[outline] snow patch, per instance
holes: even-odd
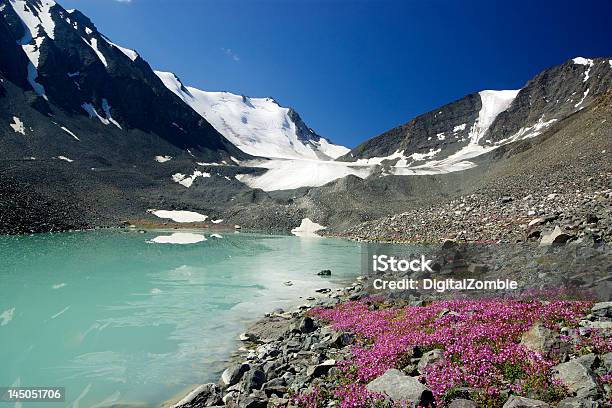
[[[67,128],[62,126],[60,128],[64,131],[70,135],[75,139],[78,141],[80,141],[80,139],[71,131]]]
[[[210,235],[211,238],[222,239],[223,237],[222,235],[215,233]]]
[[[542,116],[534,125],[527,127],[520,128],[514,135],[502,141],[497,144],[498,146],[520,140],[523,140],[535,137],[542,133],[542,131],[557,121],[557,119],[552,119],[544,122],[544,116]]]
[[[149,210],[147,211],[159,218],[170,219],[176,222],[182,223],[201,222],[205,221],[209,217],[198,213],[197,212],[180,210]]]
[[[211,177],[211,173],[203,172],[195,169],[193,173],[190,177],[182,173],[176,173],[172,176],[172,180],[188,188],[189,188],[198,177],[208,178]]]
[[[108,125],[112,123],[120,129],[123,129],[118,122],[112,118],[111,112],[111,108],[107,100],[104,97],[102,100],[102,108],[106,116],[104,117],[100,115],[95,108],[92,103],[84,103],[80,106],[89,114],[90,118],[98,118],[104,125]]]
[[[319,236],[315,232],[326,229],[326,227],[314,222],[308,218],[304,218],[301,222],[300,226],[292,229],[291,232],[294,235],[302,237],[315,237]]]
[[[129,58],[130,60],[134,61],[138,58],[139,54],[135,51],[131,49],[120,46],[114,43],[104,36],[102,36],[105,41],[112,46],[116,48]]]
[[[159,156],[155,156],[154,160],[160,163],[163,163],[172,160],[172,156],[164,155],[165,156],[157,155]]]
[[[96,54],[105,67],[108,67],[108,63],[105,57],[99,49],[98,47],[98,43],[96,38],[91,38],[88,40],[84,38],[82,38],[85,43],[89,45]]]
[[[154,238],[149,242],[153,243],[168,244],[193,244],[201,242],[206,241],[206,237],[201,234],[189,233],[181,232],[177,232],[170,235],[166,235],[158,236]]]
[[[217,220],[212,220],[210,221],[214,224],[218,224],[224,221],[222,220],[224,219],[215,219]]]
[[[584,73],[585,78],[584,76],[583,82],[586,82],[589,78],[590,70],[593,65],[594,65],[594,61],[591,59],[589,59],[581,57],[578,57],[573,59],[574,64],[587,66],[587,68],[585,72]]]
[[[575,104],[575,108],[578,108],[584,101],[588,94],[590,90],[590,88],[583,93],[583,96],[579,102]]]
[[[106,98],[102,98],[102,107],[108,121],[116,126],[120,129],[122,129],[122,128],[118,122],[112,118],[111,111],[111,107]]]
[[[24,124],[21,120],[21,119],[15,116],[13,116],[13,123],[9,124],[12,129],[17,133],[22,133],[20,134],[25,135],[25,128]]]
[[[470,130],[469,135],[471,144],[478,144],[491,125],[499,114],[507,109],[516,97],[520,90],[505,90],[499,91],[489,90],[485,90],[478,93],[481,99],[481,108],[478,117],[476,121]]]
[[[574,64],[581,65],[586,65],[588,66],[593,64],[593,60],[582,57],[575,57],[577,58],[573,58],[573,60]]]
[[[73,160],[65,156],[57,156],[57,159],[71,163],[75,160]]]
[[[274,159],[268,160],[261,159],[244,162],[243,166],[266,168],[266,172],[260,175],[240,174],[235,176],[236,179],[252,188],[259,188],[265,191],[286,190],[309,186],[314,187],[321,186],[337,179],[350,175],[354,175],[361,178],[367,177],[373,171],[369,166],[346,162],[307,160]]]
[[[466,123],[464,123],[459,125],[458,125],[453,128],[453,133],[457,133],[456,132],[465,130],[466,126]]]
[[[22,21],[27,35],[30,39],[38,37],[40,28],[50,39],[54,39],[55,24],[52,18],[50,10],[52,7],[56,5],[55,1],[49,0],[41,0],[37,2],[27,2],[24,0],[11,0],[11,4],[16,13]],[[30,7],[34,7],[33,11]]]

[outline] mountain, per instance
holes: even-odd
[[[9,48],[9,63],[1,68],[6,79],[28,91],[33,91],[39,97],[32,102],[38,111],[48,116],[58,109],[71,115],[86,115],[106,127],[108,132],[118,134],[138,130],[155,136],[182,150],[190,149],[193,154],[208,158],[225,157],[242,154],[206,121],[186,107],[182,101],[166,89],[148,65],[136,52],[116,45],[99,32],[91,20],[76,10],[67,11],[52,0],[12,0],[3,2],[1,32],[3,42],[19,44]]]
[[[273,98],[253,98],[225,92],[209,92],[190,87],[185,87],[175,74],[168,72],[155,71],[157,75],[168,88],[209,122],[222,134],[242,151],[254,156],[274,158],[328,160],[334,159],[347,153],[349,149],[333,144],[328,140],[320,136],[307,126],[295,110],[280,106]]]
[[[250,162],[250,165],[267,169],[267,173],[239,176],[239,180],[251,187],[270,191],[310,187],[318,187],[350,175],[362,178],[396,175],[408,176],[442,174],[465,170],[476,166],[476,158],[508,144],[538,136],[555,124],[589,106],[599,97],[610,90],[612,71],[609,58],[590,59],[578,57],[544,71],[531,80],[521,90],[485,90],[468,95],[456,101],[416,117],[407,123],[366,141],[335,161],[314,164],[307,161],[288,162],[284,161]]]
[[[454,102],[417,117],[405,124],[390,130],[359,145],[340,159],[346,161],[376,161],[387,160],[394,163],[391,171],[395,174],[410,174],[414,172],[456,171],[472,165],[468,160],[497,148],[505,144],[534,137],[538,135],[555,123],[587,107],[599,96],[610,90],[612,79],[612,67],[608,58],[589,59],[578,57],[544,71],[531,80],[520,90],[497,91],[487,90],[468,95]]]

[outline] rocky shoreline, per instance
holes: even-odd
[[[533,310],[535,317],[530,321],[521,322],[523,330],[504,335],[516,337],[514,347],[534,358],[542,358],[541,363],[546,369],[549,393],[535,385],[530,388],[517,379],[495,391],[493,400],[482,388],[467,385],[441,394],[440,385],[432,381],[432,372],[452,360],[451,347],[426,345],[406,346],[397,359],[387,362],[364,377],[360,377],[357,353],[379,347],[374,332],[356,330],[370,312],[374,322],[377,314],[395,312],[433,313],[431,331],[451,318],[450,327],[460,326],[461,319],[471,319],[482,300],[469,299],[464,293],[445,296],[408,291],[400,292],[374,290],[371,285],[372,277],[363,276],[347,287],[334,290],[325,288],[318,291],[320,296],[291,311],[278,310],[268,314],[241,335],[242,345],[217,383],[202,384],[176,404],[174,408],[227,407],[249,408],[262,407],[379,407],[404,406],[469,408],[481,406],[511,408],[523,407],[602,408],[612,403],[612,302],[544,300],[549,295],[542,292],[542,299],[506,300],[497,295],[484,301],[483,316],[489,308],[503,307],[505,316],[521,309],[516,316],[527,315],[521,308],[537,305],[541,310]],[[443,264],[440,271],[457,271],[458,263],[468,269],[470,249],[447,243],[440,254],[447,259],[448,251],[463,254],[458,261]],[[598,291],[584,289],[609,282],[609,270],[604,269],[598,283],[596,273],[593,279],[578,285],[579,293],[592,295]],[[350,308],[361,310],[361,316],[352,325],[343,323],[337,316],[351,316]],[[372,367],[387,359],[383,353],[372,360]],[[480,276],[496,275],[501,272],[482,270]],[[610,253],[608,248],[602,254],[607,258]],[[539,285],[531,284],[530,289],[538,289]],[[601,291],[609,293],[606,285]],[[401,278],[391,275],[386,278]]]

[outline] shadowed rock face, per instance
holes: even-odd
[[[417,117],[405,124],[394,128],[359,145],[341,159],[348,161],[360,158],[379,157],[389,156],[397,151],[403,151],[407,154],[414,153],[426,153],[432,149],[445,148],[450,152],[458,150],[458,138],[467,138],[472,124],[476,121],[481,105],[479,94],[475,93]],[[440,140],[438,135],[445,134],[444,140]],[[453,133],[454,127],[458,127],[457,131]]]

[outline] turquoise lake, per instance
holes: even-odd
[[[215,237],[206,232],[191,232],[192,244],[155,243],[171,240],[173,231],[150,231],[144,234],[133,231],[104,231],[0,237],[0,386],[66,386],[66,401],[62,403],[34,403],[15,405],[26,407],[105,407],[116,406],[155,407],[201,383],[216,382],[230,354],[239,346],[237,338],[246,327],[267,312],[296,303],[319,288],[337,286],[351,280],[360,273],[361,244],[345,240],[227,232]],[[333,275],[327,279],[315,275],[322,269],[332,269]]]

